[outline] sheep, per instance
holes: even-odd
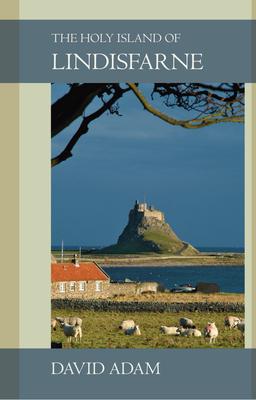
[[[56,319],[51,319],[51,329],[52,327],[55,332],[56,330],[56,323],[57,323]]]
[[[190,328],[195,329],[195,326],[192,320],[187,318],[181,318],[180,321],[180,326],[184,328]]]
[[[240,329],[243,338],[244,338],[245,332],[245,322],[239,322],[237,325],[239,331]]]
[[[198,337],[202,335],[200,331],[199,330],[192,328],[194,329],[185,329],[181,326],[180,328],[177,328],[176,333],[181,333],[179,334],[183,337],[186,336],[184,337],[192,336],[196,336]]]
[[[231,316],[227,316],[225,319],[225,331],[227,326],[228,327],[229,327],[231,331],[232,327],[235,329],[236,329],[236,325],[235,321],[236,321],[240,322],[240,318]]]
[[[215,342],[215,340],[218,335],[218,330],[215,324],[215,322],[211,323],[208,322],[208,326],[204,328],[204,336],[206,344],[207,342],[207,338],[209,338],[209,343],[211,344],[213,339],[214,344]]]
[[[125,329],[124,332],[124,334],[129,335],[141,335],[141,333],[139,327],[140,326],[135,325],[134,328],[129,329]]]
[[[65,323],[61,323],[61,328],[62,328],[64,333],[67,338],[67,342],[71,342],[72,337],[75,337],[75,341],[77,342],[77,336],[79,336],[79,339],[81,343],[82,331],[82,330],[80,326],[78,325],[70,326],[72,325],[66,325]]]
[[[61,322],[59,323],[64,323],[64,324],[73,326],[77,324],[77,326],[78,324],[81,328],[83,320],[81,318],[77,317],[61,318],[63,317],[56,317],[56,321]]]
[[[164,334],[179,334],[179,332],[177,332],[178,327],[177,329],[177,327],[172,327],[162,326],[158,329],[162,331],[163,331]]]
[[[120,325],[118,329],[123,329],[123,330],[127,329],[131,329],[135,327],[135,322],[132,320],[126,320],[124,321],[120,324]]]
[[[55,318],[57,322],[64,323],[64,318],[61,317],[57,317]]]

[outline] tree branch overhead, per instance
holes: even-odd
[[[77,143],[80,137],[88,132],[89,128],[89,124],[106,112],[119,115],[119,110],[118,101],[126,92],[131,91],[141,104],[145,110],[168,123],[175,126],[180,126],[187,129],[196,129],[222,122],[244,122],[244,84],[238,83],[204,84],[184,84],[176,83],[172,84],[162,83],[152,84],[151,102],[145,97],[139,88],[139,84],[131,83],[127,83],[126,85],[97,83],[74,83],[67,85],[68,92],[55,102],[51,108],[51,136],[52,138],[61,133],[67,127],[78,118],[83,116],[81,124],[63,150],[58,156],[53,158],[51,163],[52,167],[59,164],[72,156],[72,150]],[[162,98],[167,110],[171,110],[177,107],[182,108],[188,112],[192,112],[194,117],[184,120],[179,120],[159,110],[152,105],[155,96]],[[87,108],[98,96],[102,104],[91,114],[84,116]]]

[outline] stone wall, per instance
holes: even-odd
[[[145,210],[144,212],[144,216],[146,217],[159,219],[160,221],[164,221],[164,213],[158,210]]]
[[[127,294],[133,294],[147,292],[157,292],[159,291],[164,292],[165,288],[163,283],[159,282],[128,282],[122,283],[105,281],[101,281],[101,291],[97,292],[96,289],[96,281],[85,281],[85,291],[80,291],[79,286],[80,282],[51,282],[51,299],[63,299],[67,298],[72,299],[99,299],[97,298],[105,299],[109,297],[113,297],[114,295]],[[66,292],[60,292],[61,283],[66,283]],[[71,292],[71,283],[75,283],[75,290]]]
[[[72,299],[93,299],[91,298],[97,299],[101,298],[102,299],[109,297],[109,288],[110,284],[109,280],[105,280],[101,281],[84,281],[84,290],[80,290],[80,282],[74,282],[76,281],[68,282],[51,282],[51,299],[63,299],[67,298]],[[66,283],[66,292],[60,292],[61,283]],[[99,291],[96,290],[96,282],[101,282],[101,290]],[[75,283],[75,290],[71,292],[71,283]]]
[[[162,221],[164,221],[164,213],[159,210],[153,208],[155,207],[151,205],[148,210],[147,208],[147,204],[145,203],[143,203],[139,204],[137,200],[135,203],[134,209],[130,211],[134,211],[134,210],[144,214],[144,216],[149,217],[153,217],[158,219]]]
[[[55,299],[51,299],[51,307],[54,309],[81,309],[95,311],[99,311],[130,312],[128,313],[137,312],[171,312],[175,313],[184,312],[210,312],[239,313],[245,312],[245,308],[243,303],[223,303],[219,302],[215,303],[206,302],[182,303],[149,302],[124,302],[110,301],[88,300]]]
[[[144,292],[160,292],[158,291],[164,292],[165,288],[163,283],[159,282],[124,282],[126,283],[111,282],[109,288],[109,297],[113,297],[114,295],[127,294],[140,294]]]

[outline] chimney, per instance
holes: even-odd
[[[74,263],[76,267],[77,266],[78,267],[79,266],[78,261],[77,254],[74,254],[72,261],[73,265]]]

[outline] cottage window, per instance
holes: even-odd
[[[62,292],[62,293],[66,292],[66,284],[65,283],[61,283],[60,286],[60,292]]]
[[[84,282],[80,282],[80,291],[84,291],[85,289],[85,283]]]
[[[75,291],[75,283],[71,283],[70,286],[70,291]]]
[[[96,282],[96,291],[101,291],[102,289],[102,283],[100,282]]]

